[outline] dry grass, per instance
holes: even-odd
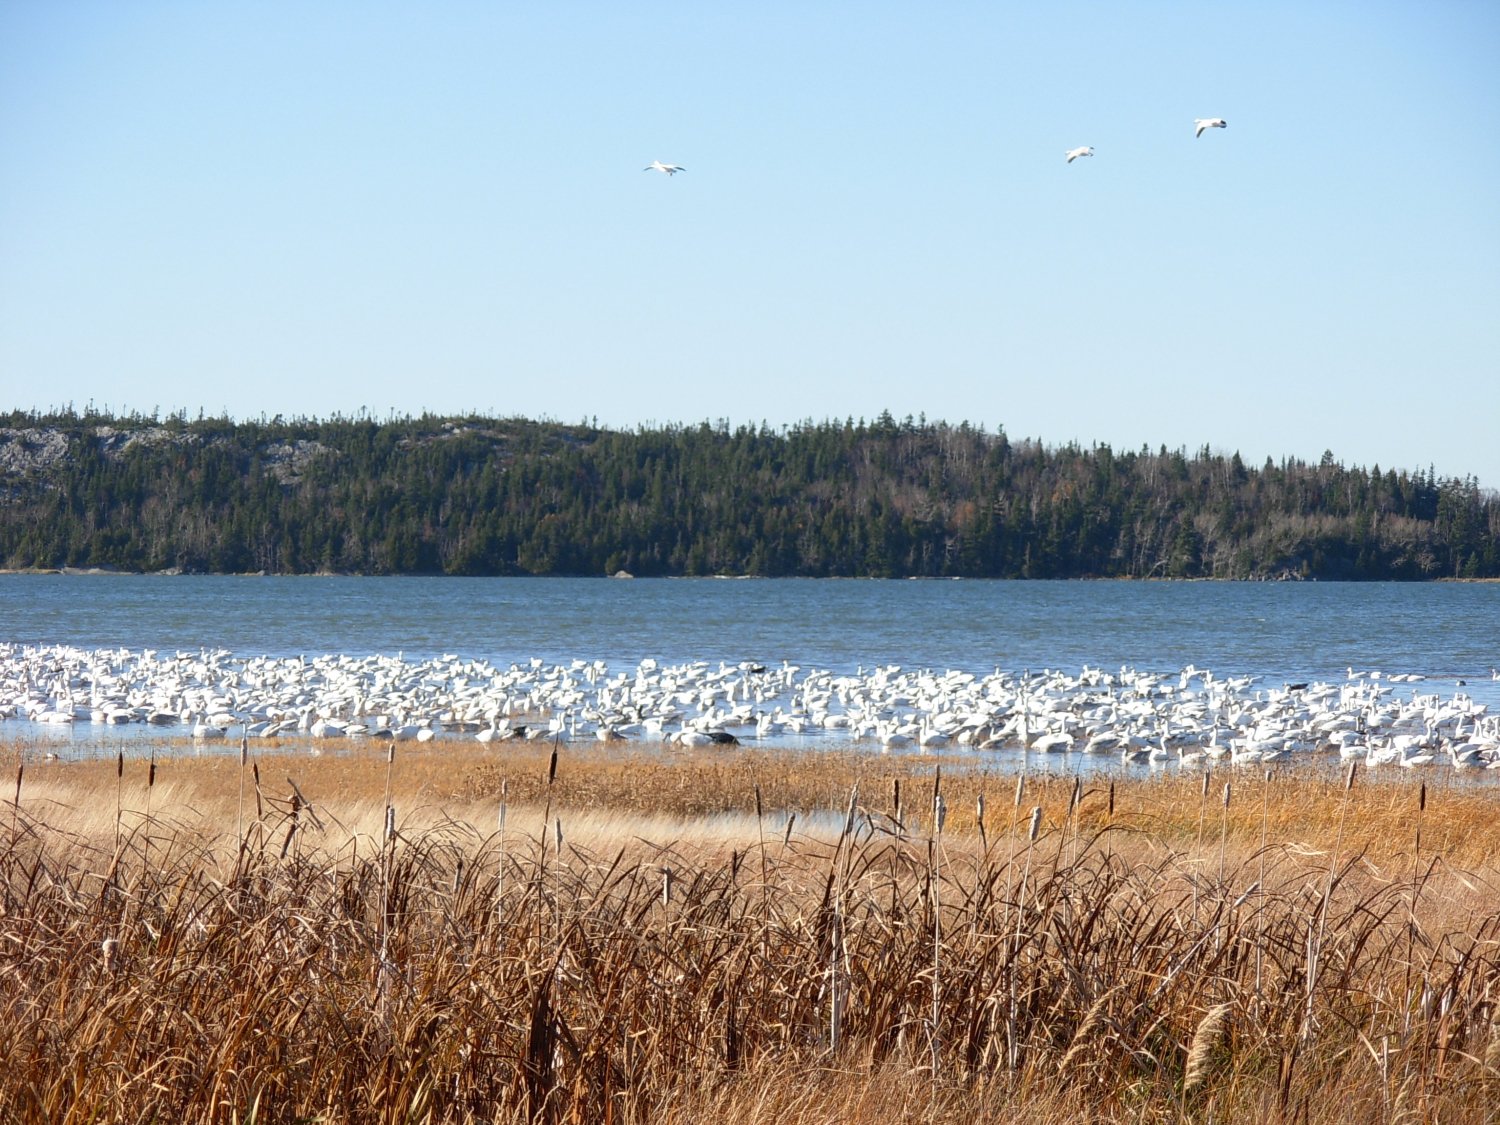
[[[721,1122],[1116,1121],[1486,1121],[1500,1089],[1500,910],[1495,799],[1480,790],[1315,776],[1215,775],[1206,795],[1199,779],[1027,781],[966,771],[961,761],[851,754],[562,749],[554,771],[550,746],[400,748],[389,778],[396,834],[386,836],[387,762],[383,747],[259,754],[252,764],[164,749],[150,785],[146,762],[26,763],[18,804],[7,785],[0,816],[0,1121],[397,1122],[560,1121]],[[940,836],[930,812],[938,790],[949,811]],[[9,747],[9,777],[27,747]]]

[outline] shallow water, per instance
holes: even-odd
[[[633,669],[645,657],[665,664],[758,662],[851,673],[882,666],[975,672],[1129,667],[1170,673],[1194,664],[1221,677],[1255,675],[1268,687],[1303,681],[1345,682],[1348,670],[1425,676],[1419,684],[1391,684],[1396,692],[1462,692],[1500,712],[1500,682],[1490,677],[1500,658],[1500,584],[1179,583],[942,581],[509,579],[68,575],[0,575],[0,642],[169,651],[228,650],[238,655],[397,654],[420,660],[448,653],[504,666],[538,659],[550,664],[602,660],[613,670]],[[83,723],[67,739],[96,737]],[[807,745],[809,740],[786,736],[778,744]],[[99,737],[128,737],[115,727]]]

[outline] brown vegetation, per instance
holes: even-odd
[[[21,1122],[936,1121],[1309,1121],[1486,1120],[1500,1091],[1500,943],[1494,799],[1482,789],[1300,773],[1187,775],[1148,781],[1017,778],[973,771],[964,760],[815,753],[626,751],[508,744],[503,748],[350,748],[338,753],[199,758],[166,750],[154,761],[37,763],[26,746],[9,748],[15,785],[0,810],[0,1120]]]

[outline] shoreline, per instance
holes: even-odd
[[[360,572],[321,571],[301,573],[191,571],[173,567],[154,571],[131,570],[108,567],[62,567],[0,568],[0,576],[137,577],[264,578],[449,579],[463,581],[552,579],[591,581],[599,580],[688,581],[894,582],[958,582],[1018,584],[1041,583],[1241,584],[1260,585],[1301,584],[1363,585],[1500,584],[1500,577],[1484,578],[1457,577],[1345,579],[1286,576],[1234,578],[1145,576],[1093,576],[1062,578],[1027,578],[905,575],[887,577],[873,576],[821,576],[734,574],[694,575],[572,574],[457,575],[441,573],[375,574]]]

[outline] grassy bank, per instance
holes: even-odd
[[[491,748],[373,748],[216,758],[166,753],[156,762],[27,763],[0,814],[0,1118],[9,1121],[1007,1121],[1023,1111],[1034,1120],[1486,1121],[1500,1092],[1500,873],[1495,799],[1480,791],[1342,776],[1225,774],[1132,781],[1015,780],[909,758],[830,753],[642,752],[510,744]]]

